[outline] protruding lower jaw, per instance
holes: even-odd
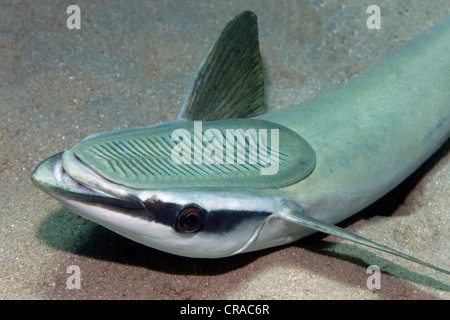
[[[123,186],[120,186],[105,179],[97,174],[78,159],[73,153],[71,149],[69,149],[62,153],[61,160],[62,165],[64,170],[69,173],[70,177],[82,185],[87,186],[94,190],[98,193],[104,193],[115,197],[122,198],[126,198],[130,195]]]
[[[63,159],[65,153],[59,153],[43,161],[35,170],[31,176],[31,180],[42,190],[58,200],[66,204],[68,200],[78,202],[94,204],[100,204],[104,206],[116,207],[128,210],[142,210],[143,206],[139,201],[135,201],[125,195],[119,197],[114,194],[107,193],[96,188],[96,186],[77,179],[68,174],[65,168]],[[86,175],[88,177],[96,175],[85,167],[83,174],[78,170],[80,176]]]

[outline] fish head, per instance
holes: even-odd
[[[257,236],[265,221],[276,210],[275,199],[253,192],[234,189],[203,188],[169,188],[157,190],[142,190],[123,187],[105,180],[102,190],[72,178],[63,165],[63,152],[46,160],[38,166],[32,175],[32,181],[40,188],[74,212],[134,241],[159,250],[182,256],[205,258],[216,258],[228,256],[245,251]],[[86,175],[94,174],[86,168]],[[95,174],[97,179],[102,179]]]
[[[72,148],[47,159],[37,167],[31,178],[36,185],[69,208],[83,217],[96,222],[132,240],[160,250],[183,256],[213,258],[228,256],[249,250],[266,222],[280,207],[280,201],[276,196],[276,189],[308,174],[314,166],[314,153],[302,152],[311,148],[294,133],[271,122],[248,119],[205,122],[201,129],[192,122],[180,120],[148,127],[121,130],[97,134],[87,138]],[[274,128],[278,130],[282,148],[277,150],[273,147],[274,137],[266,141],[258,141],[262,136],[259,131],[269,132]],[[260,160],[259,149],[252,150],[252,145],[257,147],[260,142],[265,147],[266,159],[253,164],[248,163],[252,153]],[[271,166],[278,168],[275,175],[261,175],[261,168]],[[173,151],[177,155],[190,152],[189,161],[178,163]],[[231,129],[241,133],[242,137],[227,138],[226,133]],[[234,163],[226,163],[227,151],[234,150]],[[246,162],[240,163],[238,153],[241,145]],[[202,150],[201,162],[194,161],[196,150]],[[184,140],[173,134],[178,130],[185,130]],[[214,139],[207,135],[208,130],[217,134]],[[235,144],[233,148],[226,148],[232,139]],[[223,161],[213,155],[223,155]],[[289,151],[290,157],[282,156]],[[278,161],[275,167],[271,161]],[[224,146],[217,144],[220,139]],[[271,158],[275,153],[278,158]]]

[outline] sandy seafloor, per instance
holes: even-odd
[[[265,64],[268,110],[283,108],[312,98],[342,83],[381,59],[450,12],[450,3],[446,1],[181,1],[22,1],[16,4],[3,1],[0,9],[0,299],[355,299],[449,299],[449,277],[419,265],[331,237],[316,235],[287,246],[216,260],[189,259],[166,254],[130,241],[76,215],[36,188],[29,179],[34,168],[45,158],[69,148],[90,134],[114,129],[149,125],[175,119],[197,67],[226,22],[242,10],[249,9],[258,14],[261,49]],[[341,225],[375,240],[450,270],[449,224],[450,170],[448,144],[399,187],[370,207]],[[371,3],[381,6],[382,30],[368,30],[366,9]],[[377,264],[383,270],[380,290],[368,290],[366,267]],[[68,30],[66,9],[72,3],[81,7],[81,30]],[[67,269],[69,265],[79,265],[81,272],[81,290],[66,289]]]

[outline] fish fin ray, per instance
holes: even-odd
[[[350,231],[344,229],[332,224],[327,223],[307,215],[296,205],[293,205],[288,208],[287,212],[282,215],[284,219],[327,234],[334,235],[347,240],[389,253],[425,266],[432,269],[436,270],[445,274],[450,275],[450,271],[443,269],[404,253],[373,241]]]
[[[192,84],[178,116],[179,120],[199,120],[208,121],[235,118],[246,118],[265,113],[264,94],[264,85],[262,63],[259,47],[257,23],[257,17],[253,12],[244,11],[228,23],[209,51],[198,69]]]

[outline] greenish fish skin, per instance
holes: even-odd
[[[323,95],[293,107],[265,114],[261,58],[259,50],[256,14],[246,11],[235,17],[225,28],[201,64],[176,121],[148,127],[100,133],[87,138],[71,149],[45,160],[30,177],[36,185],[82,216],[136,241],[163,251],[190,257],[218,258],[290,243],[318,231],[328,233],[403,257],[444,273],[450,272],[335,226],[339,222],[360,211],[394,188],[431,156],[450,137],[450,16],[363,73]],[[191,173],[182,172],[168,163],[168,138],[161,140],[159,133],[179,125],[184,126],[201,119],[210,128],[246,128],[258,123],[287,132],[280,145],[280,154],[288,146],[296,146],[297,155],[284,155],[289,168],[280,170],[280,176],[263,178],[254,176],[255,170],[236,171],[240,178],[226,180],[220,168],[193,167]]]
[[[383,60],[341,86],[302,104],[271,113],[263,114],[257,117],[282,124],[302,136],[315,149],[317,160],[316,167],[308,178],[280,190],[289,201],[289,215],[295,218],[295,212],[331,224],[335,224],[358,212],[383,196],[403,181],[448,140],[450,133],[450,36],[450,15]],[[449,272],[438,268],[443,273]]]
[[[449,138],[450,126],[450,16],[446,18],[383,60],[344,84],[320,96],[296,106],[258,116],[259,119],[269,119],[273,122],[280,123],[302,136],[315,149],[317,160],[316,167],[310,176],[294,185],[284,188],[283,193],[302,206],[306,214],[334,224],[361,210],[391,190],[411,174]]]

